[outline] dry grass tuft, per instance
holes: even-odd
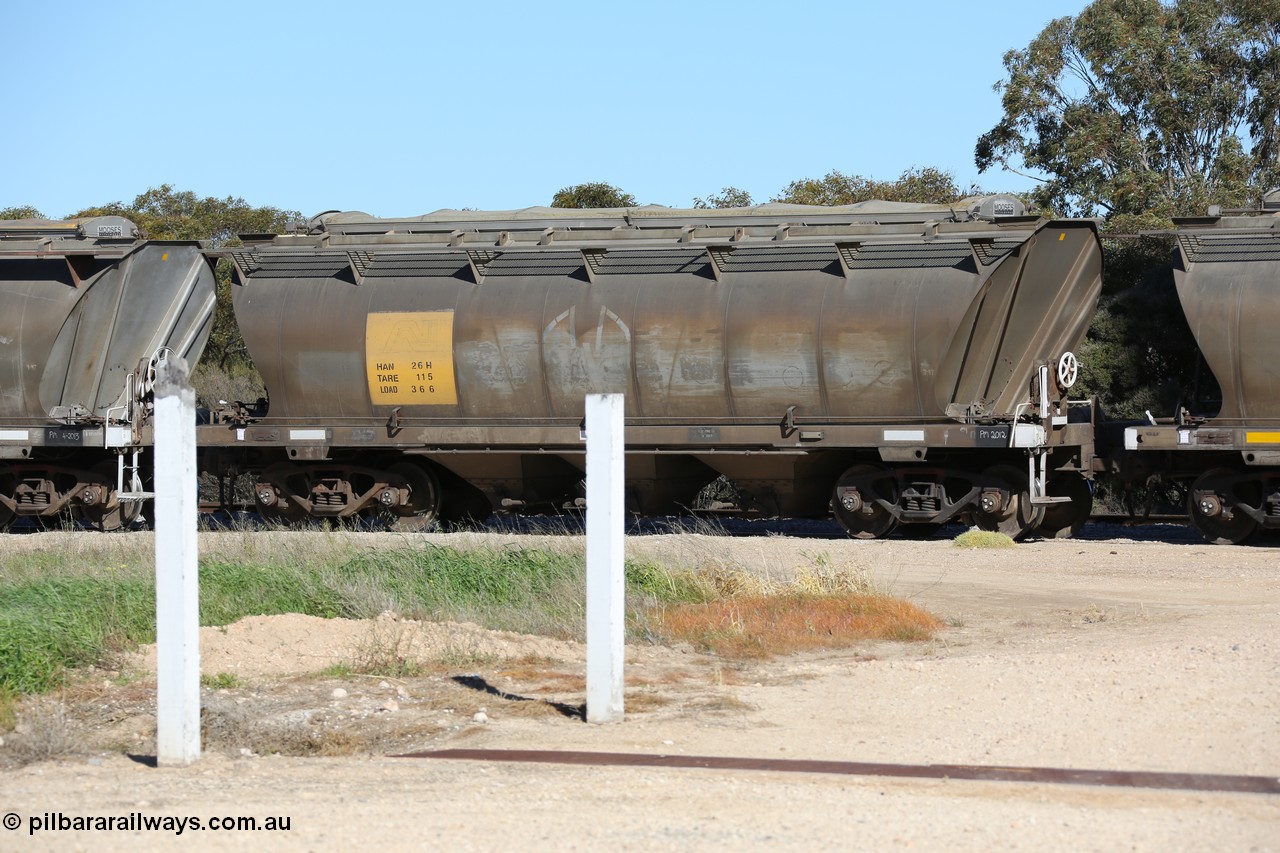
[[[377,618],[370,620],[366,631],[357,643],[349,662],[340,667],[346,672],[363,675],[397,678],[415,677],[449,668],[484,665],[495,663],[497,658],[481,649],[477,636],[448,637],[439,647],[428,650],[421,647],[418,624],[402,621],[393,613],[387,610]]]
[[[505,702],[493,713],[498,713],[504,718],[538,719],[547,718],[555,719],[564,716],[557,704],[549,700],[531,697],[527,697],[529,701],[511,701]]]
[[[5,739],[10,759],[22,765],[63,757],[76,751],[76,740],[73,723],[63,701],[47,697],[30,697],[21,702],[16,714],[16,719],[11,738]]]
[[[234,755],[243,749],[255,754],[277,754],[291,756],[343,756],[371,750],[377,745],[377,733],[338,728],[321,714],[305,710],[265,716],[260,709],[215,697],[205,697],[202,718],[204,748]]]
[[[843,648],[864,640],[928,640],[943,622],[915,605],[875,592],[866,567],[856,563],[833,563],[828,552],[801,552],[805,562],[790,572],[790,581],[715,565],[702,565],[696,576],[707,593],[704,600],[652,607],[642,618],[647,634],[659,642],[670,644],[689,643],[696,648],[735,658],[761,658],[823,648]]]
[[[580,693],[585,692],[585,678],[581,673],[549,672],[545,671],[540,673],[526,672],[523,676],[517,675],[510,676],[512,680],[522,684],[530,685],[531,689],[541,693]]]
[[[667,607],[652,616],[656,632],[670,642],[688,642],[701,649],[734,658],[764,658],[820,649],[843,648],[868,640],[918,641],[932,639],[943,624],[938,618],[910,602],[871,592],[844,592],[825,594],[794,591],[779,595],[746,595],[720,600]]]
[[[372,714],[366,705],[362,711],[360,697],[349,700],[351,707],[335,707],[329,702],[287,706],[254,696],[231,696],[214,693],[203,696],[202,727],[204,749],[233,756],[247,754],[259,755],[276,754],[290,756],[343,756],[382,752],[400,740],[433,737],[441,728],[433,723],[397,723],[390,714]]]
[[[811,565],[800,567],[791,585],[793,591],[815,595],[856,594],[867,594],[872,592],[872,586],[866,567],[859,565],[837,565],[832,563],[826,551],[815,555],[809,555]]]
[[[655,710],[669,706],[674,701],[671,697],[648,691],[631,691],[626,694],[625,705],[627,713],[635,713]]]
[[[366,634],[357,645],[350,668],[354,673],[399,678],[419,674],[420,667],[413,655],[413,634],[406,625],[390,618],[379,618],[370,621]]]
[[[696,577],[708,590],[708,596],[712,598],[730,598],[742,596],[763,596],[777,593],[782,587],[772,579],[722,566],[705,566]]]
[[[701,714],[712,713],[742,714],[757,710],[756,706],[730,695],[719,694],[699,697],[685,703],[684,710]]]
[[[801,563],[786,568],[780,566],[764,570],[745,570],[717,559],[703,558],[690,570],[673,571],[671,575],[687,578],[704,589],[706,598],[780,595],[797,592],[819,595],[853,592],[870,592],[871,585],[867,568],[860,563],[835,563],[827,551],[816,552],[800,551]]]

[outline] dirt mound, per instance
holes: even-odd
[[[227,626],[202,628],[200,632],[201,672],[207,676],[228,675],[247,679],[317,673],[339,665],[359,669],[378,669],[382,663],[481,662],[533,657],[558,660],[575,660],[584,657],[581,644],[542,637],[487,630],[476,624],[449,622],[437,623],[403,619],[389,611],[372,620],[328,619],[298,614],[247,617]],[[145,672],[155,671],[156,646],[148,645],[129,661],[129,665]]]

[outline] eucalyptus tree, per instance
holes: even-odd
[[[719,193],[714,193],[704,197],[698,197],[693,200],[693,208],[698,209],[723,209],[748,207],[753,205],[753,198],[749,192],[736,187],[724,187]]]
[[[975,186],[964,190],[957,186],[951,173],[931,167],[918,168],[913,167],[904,171],[895,181],[882,181],[855,175],[847,175],[835,169],[820,179],[805,178],[789,183],[772,201],[797,204],[828,205],[850,204],[873,199],[886,201],[946,204],[980,192]]]
[[[633,195],[605,182],[590,182],[566,187],[555,193],[550,206],[557,208],[615,208],[632,207],[637,204]]]
[[[163,184],[139,194],[130,204],[117,201],[79,211],[74,216],[121,215],[136,223],[146,238],[162,240],[201,240],[216,248],[239,245],[239,235],[251,233],[283,233],[288,222],[301,218],[298,212],[267,206],[254,207],[239,197],[199,197],[194,192],[176,190],[172,185]],[[233,316],[231,302],[230,269],[226,262],[220,262],[217,271],[217,305],[214,324],[202,361],[224,370],[249,364],[247,350]]]
[[[1052,20],[1026,48],[1008,51],[1003,58],[1006,77],[994,86],[1001,93],[1003,116],[976,142],[975,161],[981,171],[999,167],[1037,178],[1036,201],[1059,212],[1118,217],[1127,225],[1158,222],[1175,215],[1202,214],[1209,203],[1244,207],[1280,180],[1280,0],[1096,0],[1076,16]]]

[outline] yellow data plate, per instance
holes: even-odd
[[[368,314],[366,328],[366,363],[370,400],[375,405],[457,405],[452,346],[453,311],[431,311],[427,312],[374,313]]]
[[[1266,432],[1246,432],[1246,443],[1251,444],[1280,444],[1280,432],[1272,431]]]

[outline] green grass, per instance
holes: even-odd
[[[311,554],[206,558],[200,564],[200,624],[225,626],[246,616],[297,613],[323,617],[369,618],[389,609],[406,618],[472,621],[489,628],[578,639],[584,633],[584,566],[582,556],[523,549],[461,551],[428,545],[354,554],[346,550],[317,560]],[[0,689],[23,693],[44,692],[60,683],[66,670],[92,664],[112,667],[121,653],[154,640],[154,581],[143,552],[134,559],[118,559],[108,568],[86,566],[82,557],[61,560],[52,553],[14,555],[0,564]],[[627,563],[628,607],[633,610],[658,604],[705,600],[708,593],[692,574],[673,573],[649,564]]]
[[[952,541],[955,547],[975,549],[1000,549],[1016,547],[1016,543],[1008,535],[998,532],[973,529],[959,535]]]
[[[210,689],[232,689],[244,686],[242,681],[239,676],[233,673],[225,672],[220,672],[213,675],[201,675],[200,680],[201,686]]]
[[[136,577],[57,576],[0,587],[0,688],[21,692],[42,692],[56,685],[64,669],[102,662],[113,653],[154,638],[154,589],[149,580]]]
[[[473,622],[485,628],[579,640],[585,635],[585,569],[582,551],[559,552],[523,547],[448,548],[409,539],[388,549],[369,548],[361,538],[325,533],[276,540],[269,534],[215,533],[201,538],[205,554],[200,563],[200,622],[207,626],[226,625],[248,616],[297,613],[328,618],[369,619],[389,610],[408,620]],[[124,653],[154,640],[154,597],[153,540],[148,536],[100,536],[50,534],[38,550],[0,554],[0,727],[14,696],[48,691],[65,682],[67,670],[94,665],[121,671]],[[817,638],[862,637],[851,621],[864,597],[875,594],[862,568],[832,565],[825,553],[803,555],[808,562],[789,585],[719,564],[684,571],[632,560],[626,563],[626,620],[631,639],[660,643],[686,641],[707,649],[714,645],[699,639],[728,625],[748,638],[755,653],[785,653]],[[408,674],[399,633],[374,638],[358,659],[341,665],[348,671]],[[234,677],[223,672],[204,679],[207,687],[232,687]],[[475,664],[473,651],[462,647],[454,652],[457,660]],[[745,615],[754,608],[766,616],[747,625]],[[741,643],[722,648],[721,653],[747,652]],[[817,616],[829,611],[832,622],[818,627]]]
[[[0,689],[0,732],[8,732],[12,730],[17,721],[17,714],[21,695],[8,689]]]

